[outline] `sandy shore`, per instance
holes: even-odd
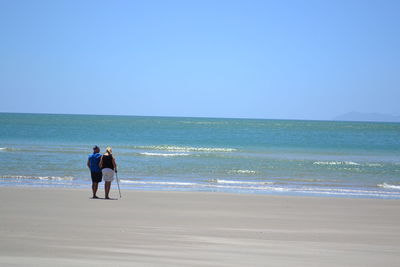
[[[89,200],[89,190],[22,188],[0,187],[1,198],[0,207],[0,266],[386,266],[400,266],[400,201],[392,200],[311,198],[210,193],[125,191],[122,200]]]

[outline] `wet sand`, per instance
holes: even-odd
[[[0,187],[1,200],[0,205],[0,266],[320,266],[400,266],[400,200],[354,199],[254,195],[217,193],[125,191],[121,200],[91,200],[89,190],[44,188]],[[114,190],[111,195],[117,196]]]

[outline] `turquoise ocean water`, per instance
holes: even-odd
[[[112,146],[118,165],[122,189],[203,191],[268,194],[333,196],[344,197],[389,198],[400,199],[400,123],[309,121],[285,120],[231,119],[163,117],[20,114],[0,113],[0,186],[72,187],[89,188],[90,175],[86,165],[87,157],[93,145],[99,145],[103,150],[107,146]]]

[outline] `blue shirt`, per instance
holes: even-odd
[[[91,172],[101,172],[101,170],[99,166],[99,163],[102,155],[99,153],[92,153],[94,154],[90,154],[88,160],[89,158],[89,164]]]

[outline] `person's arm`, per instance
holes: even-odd
[[[102,162],[103,156],[101,156],[99,163],[100,170],[102,167],[103,163]]]
[[[117,172],[117,165],[114,157],[113,156],[112,160],[114,167],[115,172]]]
[[[90,160],[88,158],[87,164],[87,166],[90,170]]]

